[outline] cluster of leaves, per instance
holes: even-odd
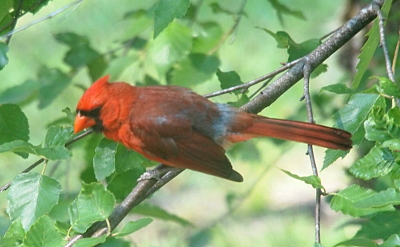
[[[105,53],[97,50],[87,37],[72,32],[65,32],[54,35],[55,41],[68,47],[63,60],[68,69],[41,67],[36,77],[0,92],[0,134],[0,152],[12,152],[24,158],[34,154],[46,162],[71,159],[72,153],[65,145],[73,137],[72,130],[73,114],[66,108],[67,117],[52,121],[42,145],[35,145],[29,142],[29,127],[27,118],[18,105],[33,101],[38,102],[38,109],[44,109],[53,103],[72,82],[77,73],[84,69],[93,81],[108,72],[116,79],[132,66],[136,67],[136,78],[141,85],[170,84],[192,87],[217,76],[223,89],[242,84],[240,77],[235,71],[224,72],[219,69],[221,61],[217,51],[234,30],[226,30],[216,21],[199,22],[196,18],[202,3],[192,4],[187,0],[161,0],[148,8],[127,12],[123,19],[132,23],[127,35],[118,41],[119,47]],[[378,27],[374,25],[361,55],[357,73],[350,89],[343,84],[329,85],[322,90],[333,93],[349,95],[349,102],[336,114],[337,126],[353,133],[355,145],[364,146],[364,138],[377,144],[365,156],[357,161],[349,170],[354,177],[365,180],[384,180],[384,188],[365,188],[358,185],[352,185],[336,193],[331,200],[331,208],[353,217],[366,219],[355,237],[337,245],[378,246],[374,240],[383,238],[385,247],[399,245],[399,226],[396,222],[400,215],[395,209],[400,203],[400,177],[398,155],[400,143],[400,112],[388,99],[400,98],[400,92],[397,85],[385,78],[379,78],[379,83],[369,88],[364,76],[378,44]],[[85,149],[86,153],[87,168],[82,174],[83,185],[81,190],[71,202],[62,198],[63,188],[58,180],[46,175],[33,172],[21,174],[14,179],[9,190],[7,211],[12,222],[8,230],[0,240],[0,246],[59,246],[66,243],[66,238],[78,233],[84,233],[94,222],[107,220],[117,202],[123,200],[136,184],[136,179],[143,173],[148,161],[139,155],[109,140],[93,137]],[[48,0],[27,1],[7,0],[0,3],[0,35],[12,31],[16,17],[28,12],[34,13],[47,4]],[[275,39],[279,48],[287,49],[289,62],[310,52],[322,42],[318,38],[302,42],[295,42],[288,33],[281,31],[275,32],[263,29]],[[100,243],[123,246],[125,242],[120,238],[149,224],[152,219],[145,218],[125,224],[123,228],[104,237],[80,240],[75,246],[94,246]],[[174,221],[185,226],[190,223],[151,205],[142,205],[135,210],[141,214]],[[301,12],[289,8],[276,0],[269,0],[270,5],[275,8],[281,21],[283,14],[305,19]],[[241,17],[246,16],[242,8],[236,14],[217,3],[211,3],[212,13],[233,16],[235,28]],[[289,176],[303,181],[328,194],[318,176],[302,177],[285,171]],[[346,155],[343,151],[327,150],[323,168],[327,168],[337,159]],[[0,43],[0,70],[8,63],[8,47],[6,43]],[[238,106],[248,101],[250,97],[243,93],[234,92],[237,102],[231,103]],[[322,65],[313,73],[313,77],[327,70],[326,65]],[[391,1],[387,1],[384,10],[388,14]],[[63,203],[69,204],[64,211],[58,206]]]

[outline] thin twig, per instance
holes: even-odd
[[[303,71],[304,75],[304,99],[305,99],[308,118],[308,123],[314,123],[313,113],[311,99],[309,89],[310,77],[311,71],[312,73],[311,67],[309,63],[309,59],[307,57],[304,61]],[[321,198],[321,191],[317,187],[316,191],[315,212],[315,240],[316,244],[321,242],[320,237],[320,232]],[[318,171],[312,145],[308,145],[308,150],[307,152],[309,156],[312,170],[314,176],[318,176]]]
[[[90,129],[86,131],[85,131],[74,137],[72,139],[65,143],[65,147],[67,147],[73,143],[94,132],[92,131],[94,130]],[[22,173],[26,173],[30,171],[39,165],[47,159],[44,158],[42,158],[37,161],[21,172]],[[0,188],[0,193],[7,190],[10,186],[12,182],[13,181],[10,181],[4,185]]]
[[[78,4],[79,4],[85,0],[78,0],[76,1],[71,3],[61,8],[56,11],[34,21],[26,25],[14,30],[12,30],[6,34],[2,36],[0,36],[0,40],[6,39],[16,33],[26,29],[34,25],[47,19],[49,19],[55,16],[69,8]]]
[[[389,79],[393,82],[395,82],[394,76],[393,74],[391,62],[385,38],[384,25],[385,19],[381,10],[379,6],[375,4],[373,4],[373,7],[376,12],[378,16],[379,30],[380,39],[380,43],[382,47],[385,60],[387,74]]]
[[[273,77],[282,72],[292,67],[302,59],[298,59],[291,62],[285,64],[285,65],[278,69],[272,72],[253,80],[243,84],[225,89],[211,93],[204,95],[203,96],[207,98],[213,97],[233,92],[240,89],[246,89],[263,81],[269,78]]]

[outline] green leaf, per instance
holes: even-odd
[[[219,59],[215,56],[210,56],[203,54],[190,54],[187,58],[177,65],[172,72],[172,84],[181,86],[186,87],[193,87],[193,86],[204,82],[212,78],[212,77],[216,72],[220,64]]]
[[[355,237],[362,237],[372,239],[385,239],[389,238],[392,234],[396,234],[400,232],[400,212],[397,210],[392,212],[383,212],[375,215],[369,219],[365,223],[361,225],[361,229],[356,233]]]
[[[360,208],[353,205],[358,202],[364,200],[364,199],[376,194],[376,192],[372,190],[363,188],[357,185],[353,185],[338,192],[333,198],[330,204],[331,208],[336,211],[341,211],[342,213],[350,215],[354,217],[357,217],[369,215],[379,212],[384,211],[393,211],[394,207],[390,205],[380,207],[376,208]]]
[[[221,13],[231,15],[235,15],[235,13],[220,6],[221,5],[217,2],[216,2],[209,4],[209,5],[211,9],[214,14],[218,14]]]
[[[27,142],[19,140],[18,140],[0,145],[0,153],[3,152],[7,152],[11,151],[17,153],[25,153],[32,154],[40,156],[44,156],[42,157],[53,160],[67,159],[72,155],[71,153],[68,149],[63,146],[56,146],[47,148],[43,148],[39,146],[35,146]]]
[[[384,99],[378,95],[370,94],[353,94],[348,103],[334,115],[336,122],[335,127],[346,130],[353,134],[352,140],[355,145],[359,144],[364,138],[364,122],[367,118],[370,112],[375,105],[379,106],[384,104]],[[329,167],[332,163],[340,157],[344,157],[348,152],[340,150],[334,150],[328,149],[325,153],[324,163],[322,169]]]
[[[337,83],[339,84],[334,84],[326,86],[321,88],[320,93],[323,91],[326,91],[337,94],[351,94],[355,92],[355,91],[349,88],[344,84],[342,83]]]
[[[107,238],[107,236],[105,235],[103,235],[99,237],[93,237],[80,239],[72,246],[77,247],[92,247],[97,246],[100,244],[105,242]]]
[[[46,6],[47,4],[50,0],[45,0],[41,1],[37,0],[26,0],[21,3],[21,5],[21,6],[18,5],[20,4],[18,1],[14,1],[14,9],[19,9],[19,6],[20,8],[20,10],[24,12],[29,12],[33,14],[34,14],[39,11],[42,7]]]
[[[7,196],[8,202],[7,211],[12,222],[13,221],[20,219],[25,230],[27,230],[37,219],[51,210],[54,205],[58,203],[61,187],[57,180],[37,173],[29,172],[31,173],[24,173],[17,176],[12,182]]]
[[[23,103],[25,101],[31,97],[36,93],[37,93],[39,88],[39,84],[37,81],[33,80],[28,80],[23,83],[19,85],[8,88],[1,93],[0,96],[0,104],[10,103],[17,104]]]
[[[54,126],[50,126],[48,130],[45,138],[44,147],[64,146],[67,141],[72,138],[73,134],[73,129],[71,126],[59,125],[52,125]]]
[[[396,151],[400,150],[400,139],[392,139],[390,140],[384,141],[380,146],[380,148],[388,148],[392,151]]]
[[[95,155],[93,158],[93,165],[96,178],[99,181],[104,179],[110,175],[111,173],[115,171],[115,157],[117,150],[118,143],[117,143],[106,138],[103,138],[98,145],[95,150]]]
[[[159,75],[164,76],[167,71],[176,63],[187,57],[188,52],[189,53],[192,46],[192,39],[191,30],[186,26],[177,22],[173,22],[166,28],[162,34],[160,34],[158,38],[150,43],[146,56],[145,65],[150,68],[156,68]]]
[[[8,58],[7,55],[6,55],[9,50],[8,45],[4,43],[0,43],[0,70],[2,70],[8,62]],[[1,17],[0,20],[2,19]]]
[[[354,204],[355,207],[364,208],[374,208],[386,206],[391,205],[399,205],[400,203],[400,192],[395,190],[394,188],[389,188],[389,189],[382,191],[379,192],[355,203]]]
[[[66,54],[64,58],[64,62],[73,68],[87,67],[88,69],[89,75],[93,81],[97,80],[101,76],[103,75],[108,65],[105,57],[91,47],[90,42],[87,37],[83,36],[70,32],[66,32],[64,33],[59,33],[55,35],[55,39],[61,43],[68,45],[70,48]]]
[[[373,147],[368,154],[360,159],[358,159],[354,165],[350,167],[349,172],[358,178],[362,179],[367,180],[385,175],[392,171],[397,164],[395,158],[392,154],[388,149],[384,148]]]
[[[277,0],[268,0],[272,6],[277,12],[278,18],[281,24],[284,24],[282,15],[284,14],[288,15],[304,20],[306,19],[302,12],[297,10],[293,10],[281,3]]]
[[[155,205],[153,205],[146,203],[142,203],[137,206],[133,208],[131,212],[133,213],[140,214],[142,215],[160,219],[165,220],[171,221],[179,224],[183,226],[191,226],[192,224],[188,221],[176,215],[168,213],[163,209]]]
[[[122,173],[132,169],[136,171],[141,174],[142,173],[146,171],[144,167],[144,164],[149,163],[149,160],[140,154],[134,151],[127,148],[123,145],[118,145],[117,150],[117,152],[115,158],[115,168],[117,173]]]
[[[40,85],[39,92],[39,104],[38,106],[40,110],[46,107],[56,99],[69,84],[71,80],[70,77],[65,74],[58,69],[42,68],[39,72],[38,80]]]
[[[70,205],[68,209],[68,215],[69,213],[71,227],[77,232],[82,233],[86,231],[94,222],[106,220],[111,213],[115,204],[115,199],[113,195],[108,191],[107,191],[103,185],[96,183],[89,184],[84,184],[80,192],[77,197]]]
[[[215,50],[218,46],[222,39],[223,35],[223,30],[219,24],[214,22],[207,22],[205,23],[200,23],[200,25],[199,30],[195,34],[195,36],[193,40],[193,46],[191,52],[194,53],[200,53],[209,54]]]
[[[116,237],[119,238],[130,234],[135,232],[148,225],[153,221],[151,218],[143,218],[136,221],[130,221],[125,225],[121,231],[117,232],[117,233]]]
[[[0,3],[0,20],[1,20],[6,16],[9,14],[10,10],[12,10],[14,1],[12,0],[2,0]]]
[[[137,184],[137,178],[138,180],[142,173],[143,174],[145,169],[142,167],[139,169],[132,169],[112,175],[110,179],[107,179],[107,189],[111,192],[113,193],[117,200],[121,201],[125,199],[125,198],[132,190]]]
[[[243,83],[240,78],[240,77],[235,71],[223,72],[222,71],[218,69],[216,75],[217,73],[218,80],[220,81],[221,85],[221,89],[225,89],[229,88],[243,84]],[[239,91],[238,91],[233,92],[237,95],[242,93]]]
[[[15,220],[8,229],[6,233],[4,234],[3,238],[0,239],[0,246],[5,246],[3,247],[10,246],[17,246],[22,242],[25,235],[26,234],[24,229],[22,225],[20,220]]]
[[[25,115],[17,105],[9,104],[0,105],[0,144],[2,144],[16,140],[20,140],[27,141],[29,140],[29,128],[28,121]]]
[[[54,223],[49,216],[45,215],[40,217],[36,223],[29,229],[23,242],[23,247],[43,247],[62,246],[63,238],[60,233],[56,231],[54,227]]]
[[[339,243],[333,246],[354,246],[371,247],[378,247],[378,245],[372,240],[365,238],[352,238],[354,239],[347,240]]]
[[[379,246],[381,247],[396,247],[400,246],[400,238],[398,234],[394,234],[390,236],[384,243]]]
[[[384,107],[374,107],[371,112],[369,118],[365,121],[364,126],[366,132],[365,137],[369,140],[373,141],[382,142],[392,139],[400,138],[400,125],[398,124],[400,121],[400,110],[397,108],[393,108],[389,110],[386,115]]]
[[[160,0],[156,7],[155,11],[154,12],[154,39],[176,18],[180,18],[184,16],[188,9],[190,5],[190,1],[188,0]]]
[[[299,176],[288,171],[283,169],[279,169],[291,177],[304,182],[307,184],[313,185],[312,186],[313,188],[318,189],[325,191],[325,189],[321,183],[321,181],[320,177],[314,175],[306,176]]]
[[[400,98],[400,91],[397,85],[393,82],[387,78],[383,77],[378,77],[380,86],[379,88],[380,90],[379,92],[382,94],[389,96],[394,96],[392,97]]]
[[[366,72],[376,49],[380,43],[378,19],[376,19],[373,26],[366,35],[368,38],[364,45],[361,49],[361,52],[359,56],[359,62],[356,67],[357,72],[352,83],[352,88],[356,90],[359,86],[361,81],[364,76],[365,72]],[[392,4],[392,0],[387,0],[389,1],[385,1],[381,9],[385,19],[387,17]]]

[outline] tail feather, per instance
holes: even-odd
[[[233,134],[230,136],[229,141],[234,142],[238,142],[257,137],[269,137],[292,141],[300,142],[332,149],[347,150],[352,147],[351,133],[343,130],[310,123],[287,120],[283,120],[263,117],[253,115],[252,123],[244,125],[242,124],[236,125],[244,127],[246,128],[239,130],[232,129]]]

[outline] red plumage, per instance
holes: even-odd
[[[103,132],[106,137],[120,143],[142,154],[148,158],[167,165],[195,170],[235,181],[243,181],[242,176],[234,170],[226,156],[223,146],[227,143],[241,142],[256,137],[270,137],[306,143],[333,149],[348,150],[352,146],[351,134],[343,130],[308,123],[268,118],[243,112],[223,104],[216,104],[186,88],[174,86],[159,86],[137,87],[122,82],[108,83],[108,75],[97,81],[84,93],[77,106],[77,113],[74,129],[75,133],[90,127]]]

